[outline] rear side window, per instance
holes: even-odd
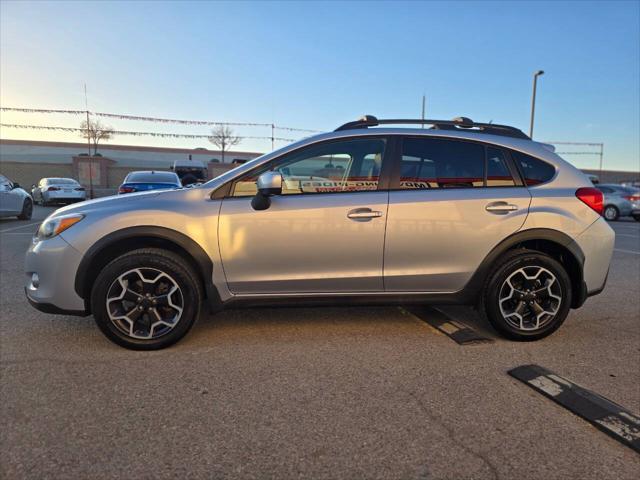
[[[470,142],[452,141],[443,139],[425,138],[405,138],[403,142],[400,177],[400,189],[458,188],[484,187],[485,149],[483,145]]]
[[[512,151],[511,153],[514,160],[519,166],[524,178],[526,185],[531,186],[540,184],[548,181],[552,179],[555,173],[555,168],[551,165],[543,161],[520,152]]]
[[[487,187],[506,187],[515,186],[515,182],[508,168],[504,152],[498,148],[488,147],[487,150]]]

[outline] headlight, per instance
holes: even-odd
[[[36,236],[37,240],[45,240],[56,236],[69,228],[84,218],[84,215],[80,214],[69,214],[47,219],[40,225]]]

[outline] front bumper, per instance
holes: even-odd
[[[32,306],[47,313],[55,313],[81,315],[87,315],[85,301],[75,292],[74,285],[75,277],[82,255],[63,239],[61,234],[53,238],[32,244],[25,255],[25,293]],[[39,277],[38,285],[34,285],[32,281],[34,272]]]

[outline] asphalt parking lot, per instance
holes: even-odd
[[[33,221],[0,220],[1,386],[1,478],[335,478],[462,479],[555,478],[639,479],[640,455],[511,377],[506,372],[522,364],[539,364],[639,414],[640,410],[640,222],[615,221],[616,247],[607,286],[603,294],[589,299],[582,309],[572,311],[564,326],[551,337],[534,343],[515,343],[502,339],[470,308],[452,307],[443,310],[494,342],[462,346],[408,312],[390,307],[287,309],[262,309],[226,312],[202,319],[184,340],[170,349],[149,353],[128,351],[107,342],[90,318],[45,315],[30,307],[23,296],[22,258],[38,222],[53,209],[37,207]]]

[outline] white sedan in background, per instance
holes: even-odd
[[[19,184],[10,181],[7,177],[0,175],[0,217],[18,216],[18,219],[25,220],[31,219],[33,210],[33,201],[28,192],[21,188]]]
[[[40,204],[45,205],[55,203],[72,203],[86,200],[86,193],[85,188],[80,185],[76,180],[69,178],[42,178],[37,185],[32,185],[32,196],[36,204]]]

